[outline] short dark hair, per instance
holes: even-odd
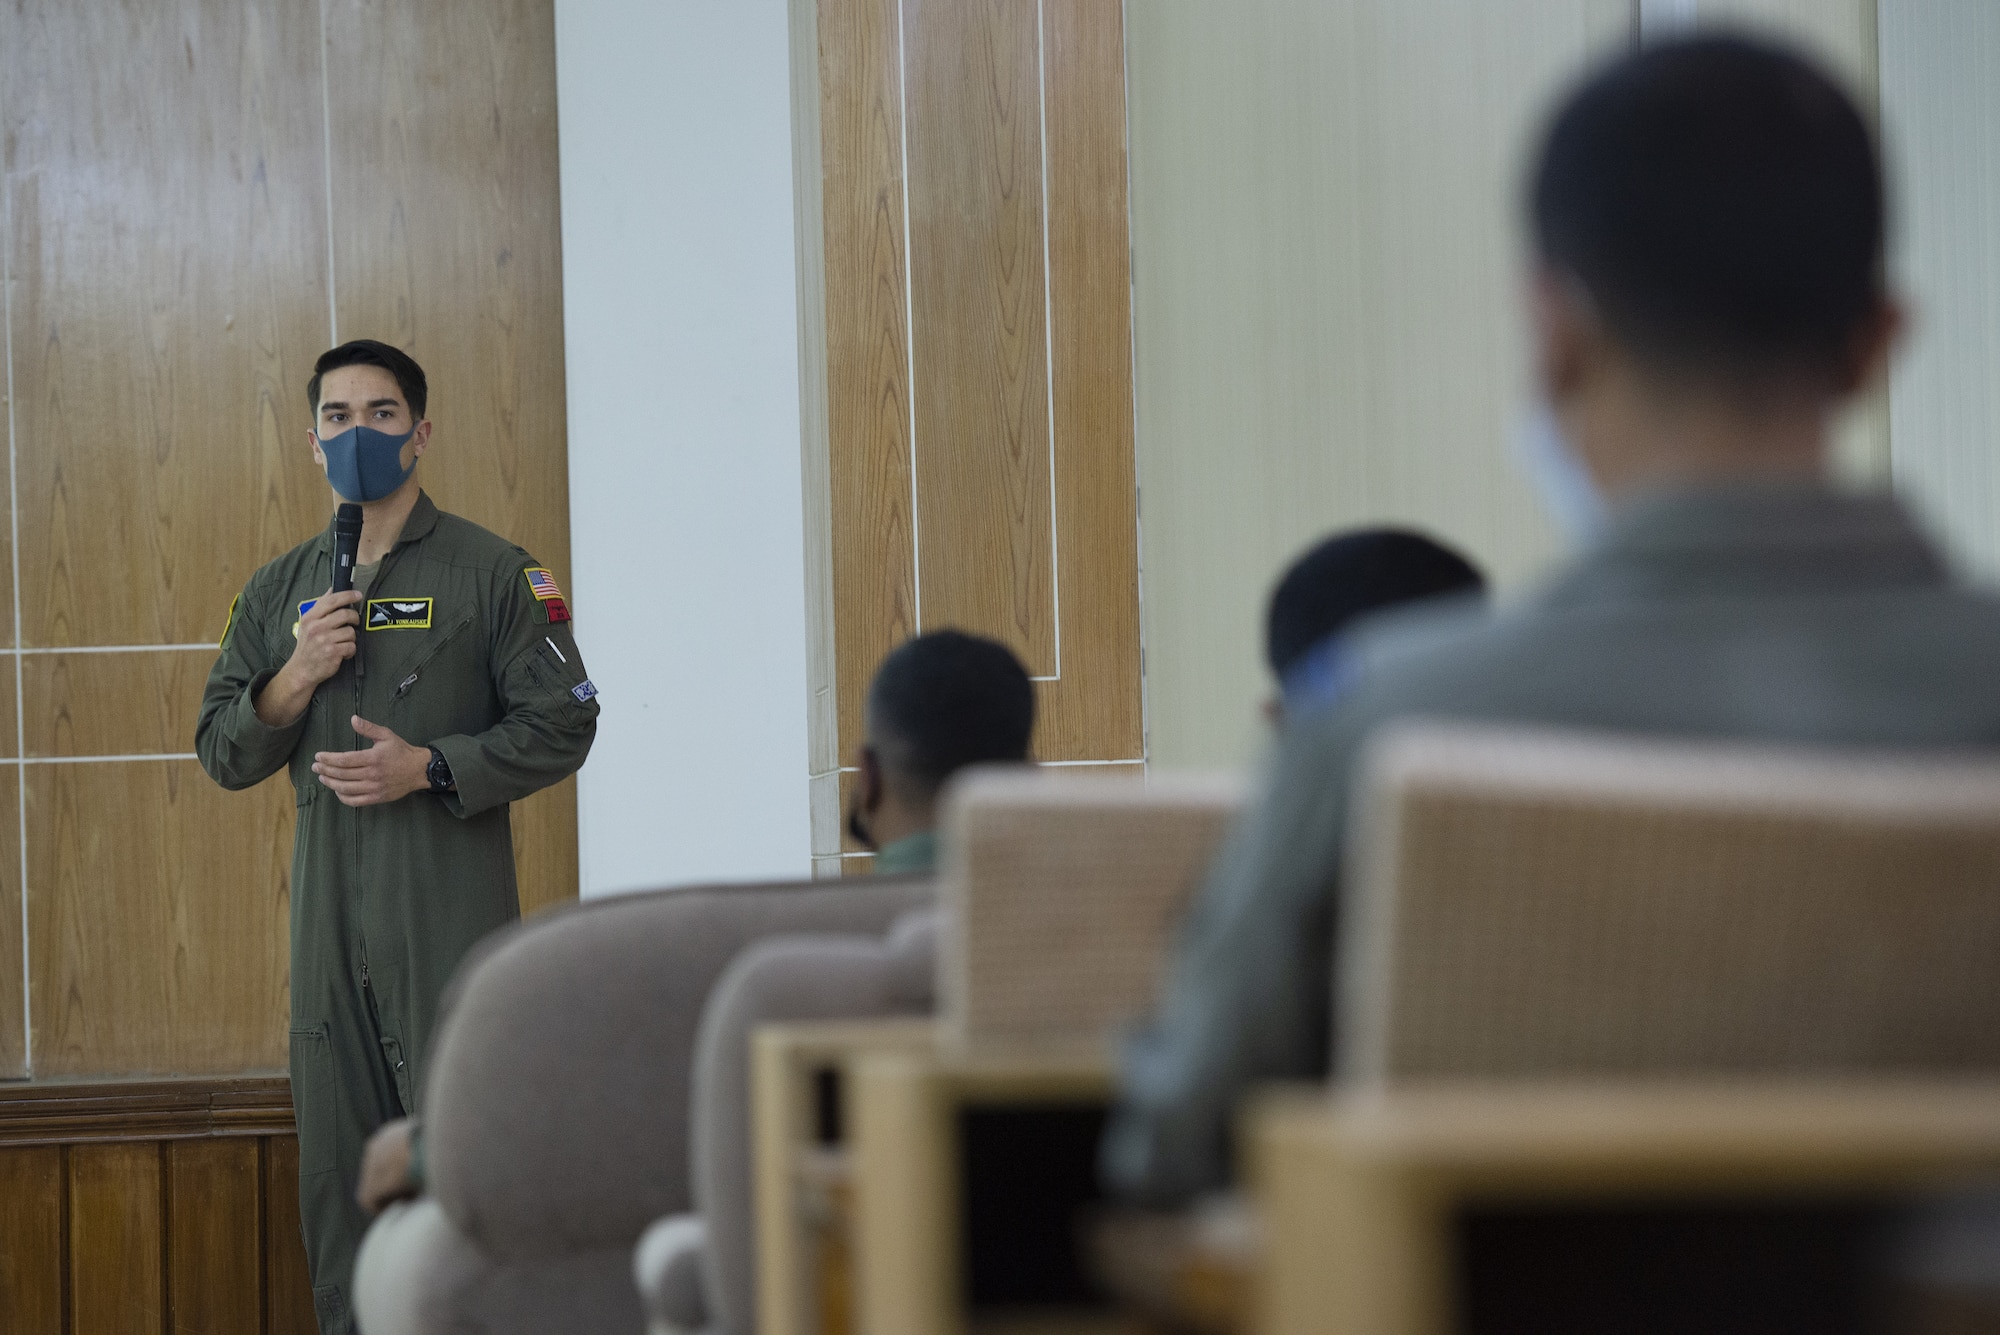
[[[1014,653],[992,640],[950,629],[918,635],[889,654],[878,668],[867,695],[868,729],[886,768],[928,795],[935,794],[955,771],[975,763],[1025,761],[1036,712],[1032,684]]]
[[[1750,378],[1843,371],[1856,333],[1882,303],[1886,199],[1875,144],[1861,113],[1834,80],[1796,53],[1734,34],[1665,41],[1614,60],[1586,80],[1560,108],[1548,130],[1529,187],[1530,224],[1541,259],[1580,282],[1611,332],[1649,362],[1672,369]]]
[[[1265,657],[1273,673],[1281,678],[1302,656],[1364,614],[1408,601],[1451,593],[1480,593],[1486,580],[1465,557],[1441,543],[1414,531],[1391,528],[1371,528],[1340,533],[1317,544],[1289,567],[1271,594],[1266,615]]]
[[[374,340],[362,339],[348,342],[327,351],[317,359],[307,390],[310,413],[317,419],[322,378],[328,372],[348,366],[370,365],[386,369],[397,382],[415,422],[424,419],[427,406],[427,378],[421,366],[405,352],[391,345]]]

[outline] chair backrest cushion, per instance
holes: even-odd
[[[1349,847],[1338,980],[1339,1070],[1348,1078],[1779,1071],[1990,1071],[2000,1067],[2000,756],[1892,754],[1414,722],[1384,731],[1364,758]]]
[[[852,880],[687,888],[589,901],[526,920],[487,939],[462,966],[452,985],[427,1079],[425,1106],[428,1187],[454,1222],[496,1260],[631,1243],[653,1219],[690,1208],[687,1153],[690,1068],[698,1023],[710,986],[745,945],[779,932],[883,932],[899,914],[934,901],[928,877],[884,877]]]
[[[1243,796],[1240,781],[1209,775],[1154,776],[1144,781],[1012,768],[971,770],[951,785],[941,823],[939,1001],[942,1040],[959,1052],[1068,1049],[1099,1052],[1156,997],[1170,942]]]
[[[702,1282],[713,1335],[753,1335],[757,1328],[750,1041],[759,1025],[816,1020],[854,1020],[931,1014],[937,912],[921,908],[903,916],[887,935],[782,935],[752,944],[733,961],[712,990],[701,1021],[694,1068],[689,1156],[692,1193],[708,1233]]]

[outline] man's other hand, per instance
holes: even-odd
[[[320,783],[332,791],[344,805],[361,806],[392,802],[430,785],[426,773],[430,759],[429,748],[410,745],[388,729],[357,716],[351,716],[351,725],[356,734],[375,743],[362,751],[316,752],[312,768]]]
[[[362,1208],[373,1215],[392,1202],[417,1196],[419,1190],[410,1175],[412,1119],[403,1118],[387,1122],[375,1132],[365,1146],[356,1198]]]

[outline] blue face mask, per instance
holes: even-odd
[[[341,497],[352,502],[372,502],[389,496],[407,480],[414,468],[414,459],[407,469],[400,462],[400,450],[415,432],[393,435],[360,425],[318,442],[325,457],[328,482]]]
[[[1572,547],[1580,547],[1592,540],[1607,522],[1609,507],[1593,478],[1564,433],[1552,409],[1545,403],[1538,404],[1516,430],[1516,455],[1549,514]]]
[[[1296,719],[1330,706],[1342,696],[1355,678],[1354,665],[1342,650],[1341,639],[1337,632],[1325,637],[1296,658],[1282,675],[1280,683],[1281,695],[1287,720]]]

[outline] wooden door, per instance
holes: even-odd
[[[842,766],[861,741],[861,700],[876,664],[901,641],[925,630],[953,627],[998,638],[1018,654],[1037,683],[1039,717],[1033,752],[1043,762],[1140,769],[1145,759],[1133,446],[1122,12],[1114,0],[794,0],[802,293],[812,726],[813,853],[819,871],[866,855],[841,841]]]

